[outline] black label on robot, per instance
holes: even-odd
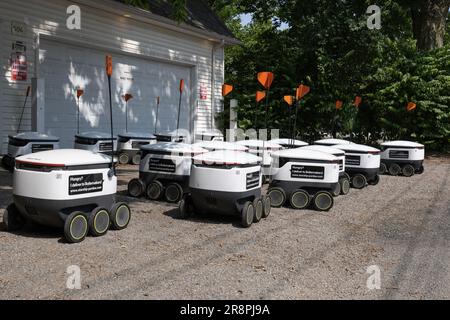
[[[156,158],[150,158],[149,163],[149,171],[163,172],[166,173],[175,173],[176,171],[176,165],[173,160]]]
[[[389,153],[389,157],[393,159],[408,159],[409,157],[409,151],[399,150],[391,150]]]
[[[103,174],[86,174],[88,175],[69,176],[69,195],[71,196],[92,193],[99,192],[103,191]]]
[[[255,173],[251,173],[247,174],[246,185],[247,190],[253,189],[254,188],[259,187],[260,179],[261,179],[260,174],[260,172],[253,172]]]
[[[32,153],[35,153],[40,152],[53,150],[53,145],[51,144],[33,144],[32,147]]]
[[[135,141],[133,142],[132,143],[132,149],[137,149],[138,151],[141,147],[142,146],[148,145],[150,143],[148,142],[144,142],[146,141],[142,142]]]
[[[361,164],[361,157],[359,156],[352,156],[348,155],[347,157],[346,155],[346,165],[349,166],[360,166]]]
[[[339,160],[339,169],[341,172],[344,168],[344,161],[343,160]]]
[[[325,168],[323,167],[311,166],[305,166],[293,165],[291,168],[291,178],[304,179],[323,180],[325,177]]]

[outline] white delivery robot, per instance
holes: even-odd
[[[179,210],[182,218],[188,218],[192,213],[199,212],[206,214],[236,215],[241,217],[241,225],[246,228],[269,216],[271,209],[270,197],[262,196],[261,191],[262,184],[261,175],[261,158],[249,153],[229,150],[222,150],[207,153],[194,157],[192,166],[189,186],[191,191],[180,203]]]
[[[128,187],[128,192],[131,197],[139,197],[144,194],[151,200],[155,201],[159,200],[164,196],[166,201],[170,203],[178,203],[182,198],[184,194],[189,192],[189,179],[191,172],[192,157],[208,152],[205,149],[188,144],[180,143],[159,143],[152,145],[148,145],[141,147],[142,159],[141,158],[139,178],[130,181]]]
[[[372,185],[377,185],[380,181],[379,171],[381,162],[380,150],[368,146],[356,144],[348,144],[344,145],[337,145],[333,147],[344,151],[346,159],[345,169],[351,178],[352,187],[356,189],[361,189],[365,188],[367,184]]]
[[[424,172],[425,146],[416,142],[404,141],[394,141],[381,144],[381,159],[380,174],[384,174],[388,173],[391,175],[396,176],[400,174],[407,177],[411,177],[415,174],[421,174]]]
[[[268,193],[271,199],[272,206],[277,207],[282,207],[288,200],[294,209],[306,209],[312,205],[317,211],[328,211],[334,206],[334,201],[332,191],[336,189],[339,184],[340,166],[340,159],[333,155],[317,151],[299,148],[279,151],[272,153],[273,161],[272,168],[273,174]]]

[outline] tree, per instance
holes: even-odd
[[[414,0],[408,2],[410,7],[412,19],[414,37],[417,41],[417,48],[420,50],[432,50],[438,48],[442,48],[444,45],[444,39],[446,31],[446,27],[450,4],[450,0]]]

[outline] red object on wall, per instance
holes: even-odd
[[[14,81],[27,81],[28,70],[26,53],[24,52],[13,52],[11,55],[11,80]]]
[[[205,84],[201,84],[200,87],[200,99],[203,100],[207,100],[208,98],[208,88]]]

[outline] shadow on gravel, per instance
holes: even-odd
[[[12,174],[2,169],[0,169],[0,209],[6,209],[12,200]]]
[[[58,242],[61,243],[67,243],[63,237],[62,229],[56,228],[51,228],[30,223],[28,223],[22,230],[14,232],[10,232],[10,233],[20,237],[28,238],[43,239],[59,239]],[[0,233],[8,233],[5,226],[3,222],[0,225]]]
[[[240,223],[238,216],[230,216],[211,214],[203,214],[195,213],[191,218],[187,219],[183,219],[179,218],[178,208],[176,208],[169,211],[162,213],[166,216],[171,218],[175,220],[184,220],[201,224],[210,224],[221,225],[230,224],[236,228],[243,229]]]

